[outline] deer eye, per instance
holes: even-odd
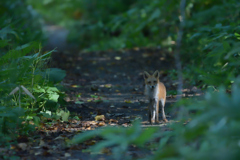
[[[157,81],[154,81],[154,83],[157,83]]]
[[[150,82],[149,80],[148,84],[152,83]]]

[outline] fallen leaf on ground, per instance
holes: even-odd
[[[86,128],[86,130],[91,130],[92,129],[90,125],[89,127]]]
[[[118,123],[118,120],[114,119],[110,119],[111,124],[113,122],[114,123]]]
[[[121,60],[121,57],[117,56],[116,55],[115,60]]]
[[[140,111],[140,109],[132,109],[135,111]]]
[[[25,151],[27,148],[27,144],[25,143],[19,143],[18,146],[21,150]]]
[[[111,150],[107,148],[103,148],[105,149],[102,149],[101,153],[109,155],[111,154]]]
[[[72,88],[78,88],[82,86],[76,85],[71,85]]]
[[[128,103],[132,103],[132,101],[130,100],[126,100],[123,102]]]
[[[41,138],[39,145],[40,146],[45,146],[46,144],[45,143]]]
[[[95,121],[101,121],[105,120],[105,116],[103,115],[98,115],[95,117]]]
[[[111,88],[113,86],[110,84],[105,84],[104,87],[107,88]]]
[[[94,140],[90,140],[92,141],[88,141],[84,144],[89,145],[93,145],[97,142]]]
[[[64,156],[67,157],[71,157],[71,154],[69,153],[65,153]]]
[[[103,122],[100,122],[99,121],[98,126],[104,126],[107,125]]]
[[[83,104],[85,102],[81,101],[76,101],[75,104]]]

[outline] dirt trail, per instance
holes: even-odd
[[[62,83],[66,90],[66,95],[67,107],[71,114],[69,122],[58,122],[54,121],[47,124],[43,124],[41,129],[32,137],[28,137],[26,142],[30,147],[26,150],[19,150],[16,154],[24,159],[76,159],[111,159],[107,154],[98,155],[94,158],[88,153],[84,153],[83,150],[89,148],[90,143],[86,142],[70,148],[66,147],[66,139],[70,139],[80,131],[91,130],[104,126],[112,125],[119,126],[129,126],[133,120],[140,119],[145,126],[149,127],[147,120],[147,101],[143,94],[144,88],[143,71],[153,72],[156,70],[160,70],[160,80],[165,84],[168,91],[175,90],[168,71],[174,68],[174,61],[170,54],[160,49],[137,49],[117,51],[94,52],[88,53],[80,52],[66,44],[67,31],[58,27],[57,30],[50,27],[48,30],[50,37],[48,49],[54,49],[56,44],[59,51],[52,55],[51,67],[61,68],[66,70],[67,75]],[[165,112],[169,121],[173,120],[175,116],[170,112],[175,99],[168,95],[166,103]],[[148,154],[131,146],[128,153],[137,158],[144,157],[144,154]],[[104,115],[105,119],[102,121],[95,121],[96,115]],[[72,119],[73,115],[78,116],[80,120],[76,120]],[[154,125],[158,127],[165,125],[161,120],[160,124]],[[159,117],[161,119],[161,113]]]
[[[83,121],[94,120],[94,116],[102,114],[108,119],[118,119],[122,125],[122,123],[127,123],[134,119],[139,118],[146,122],[147,118],[147,105],[146,100],[143,94],[144,86],[142,73],[144,70],[152,72],[156,70],[159,70],[161,74],[160,79],[166,86],[168,90],[172,89],[172,83],[166,71],[173,68],[173,60],[169,54],[160,50],[148,49],[135,50],[99,52],[86,53],[72,52],[67,51],[56,53],[53,57],[54,66],[59,67],[67,71],[67,76],[64,81],[64,84],[67,88],[69,106],[69,110],[77,113],[81,115]],[[165,108],[168,119],[171,119],[170,108],[171,108],[171,104],[174,100],[168,97]],[[76,96],[81,94],[81,97]]]
[[[143,71],[153,72],[158,69],[161,72],[160,79],[165,85],[168,91],[172,90],[176,90],[172,85],[173,83],[168,73],[169,70],[174,68],[174,59],[170,55],[170,54],[160,49],[139,49],[116,51],[101,52],[83,53],[73,49],[73,45],[67,43],[66,39],[69,32],[64,28],[56,26],[45,25],[44,29],[49,37],[47,48],[52,50],[54,45],[60,52],[54,53],[52,65],[59,68],[66,70],[67,74],[63,84],[67,87],[68,99],[67,97],[69,110],[73,111],[81,115],[83,120],[94,120],[94,116],[97,114],[103,114],[108,119],[117,116],[121,119],[126,116],[129,121],[140,117],[143,121],[147,121],[147,105],[146,100],[143,94],[144,81],[142,75]],[[170,108],[174,99],[167,97],[166,105],[165,108],[168,119],[171,119]],[[103,102],[99,103],[93,103],[98,100]],[[81,98],[77,98],[80,94]],[[96,98],[92,98],[94,94]]]

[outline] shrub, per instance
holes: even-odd
[[[52,103],[51,110],[55,112],[59,107],[59,101],[64,95],[58,88],[56,84],[62,80],[65,76],[65,71],[55,68],[48,69],[47,66],[50,56],[53,51],[42,53],[40,43],[42,40],[41,28],[39,25],[37,18],[32,15],[29,10],[26,10],[27,6],[26,4],[19,0],[15,1],[9,0],[11,1],[1,1],[0,4],[0,73],[0,131],[1,144],[5,144],[10,140],[17,137],[20,134],[28,134],[35,128],[31,125],[27,125],[29,120],[34,121],[35,125],[39,123],[39,116],[41,116],[40,111],[44,111],[49,110],[48,104]],[[12,90],[14,94],[9,95]],[[25,95],[20,93],[27,93]]]

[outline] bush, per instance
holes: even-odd
[[[58,88],[56,84],[62,80],[65,76],[65,72],[59,69],[53,68],[48,69],[47,66],[50,56],[53,51],[42,53],[40,43],[42,40],[41,28],[38,24],[38,19],[31,14],[29,10],[26,10],[27,5],[21,1],[13,1],[1,1],[0,4],[0,69],[0,95],[1,93],[0,102],[0,135],[1,139],[0,143],[3,144],[16,137],[20,134],[28,134],[35,128],[31,125],[28,125],[27,121],[33,121],[36,125],[39,124],[39,117],[41,116],[40,111],[47,112],[45,111],[50,109],[47,105],[51,103],[51,111],[55,112],[59,107],[59,101],[64,95]],[[22,123],[24,120],[25,124]]]
[[[29,42],[38,40],[40,43],[43,37],[41,27],[39,20],[39,16],[35,13],[33,9],[21,0],[4,0],[0,2],[0,31],[1,39],[10,42],[12,48],[13,46],[17,44],[17,45],[21,45]]]
[[[186,80],[187,80],[194,85],[203,85],[207,86],[209,85],[219,87],[217,86],[223,85],[230,88],[234,78],[238,75],[239,71],[239,64],[236,62],[239,61],[239,56],[238,52],[239,48],[239,42],[238,38],[239,28],[237,20],[238,19],[239,7],[240,4],[236,1],[230,1],[226,2],[220,1],[218,2],[210,1],[210,3],[205,4],[197,1],[193,8],[194,12],[192,10],[191,16],[187,21],[182,53],[182,60],[185,66],[184,71]]]

